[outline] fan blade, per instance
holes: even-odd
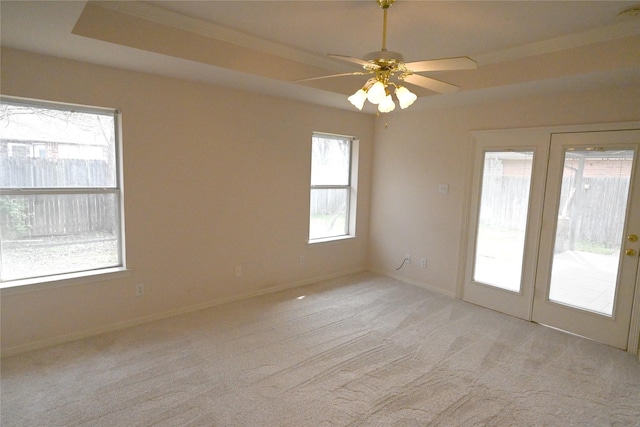
[[[379,68],[379,66],[373,63],[357,58],[341,55],[331,54],[326,55],[332,58],[354,63],[359,65],[368,69],[375,69]]]
[[[413,72],[439,71],[450,70],[477,69],[477,63],[473,60],[467,57],[456,57],[454,58],[448,58],[405,63],[407,69]]]
[[[460,89],[459,87],[454,85],[437,80],[432,78],[414,74],[406,76],[403,80],[408,83],[423,87],[430,90],[440,93],[451,93],[455,92]]]
[[[293,82],[302,82],[311,81],[330,78],[346,76],[360,76],[369,74],[371,73],[363,72],[352,72],[348,73],[345,73],[315,77],[301,79],[293,80]]]

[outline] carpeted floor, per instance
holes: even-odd
[[[364,273],[221,306],[2,360],[1,421],[2,427],[21,426],[385,426],[640,426],[640,362],[622,351],[487,310],[385,277]]]

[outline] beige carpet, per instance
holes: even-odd
[[[255,298],[2,360],[1,426],[426,426],[544,426],[640,426],[640,364],[625,352],[500,314],[388,278],[365,273]]]

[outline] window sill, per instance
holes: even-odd
[[[123,267],[115,267],[98,270],[64,274],[28,279],[23,279],[0,283],[0,290],[3,295],[10,295],[35,291],[76,285],[128,277],[132,272]]]
[[[356,236],[352,235],[345,235],[341,236],[338,236],[326,238],[313,239],[308,241],[308,245],[313,245],[323,243],[333,243],[348,240],[352,240],[356,239]]]

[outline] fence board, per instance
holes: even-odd
[[[630,180],[625,177],[589,177],[587,186],[582,189],[576,189],[576,193],[580,191],[580,197],[576,197],[568,206],[566,222],[568,232],[573,227],[573,235],[575,240],[587,245],[598,246],[605,248],[614,249],[620,246],[626,211],[626,204]],[[526,217],[527,205],[516,200],[528,200],[529,189],[523,190],[527,178],[504,176],[489,178],[498,180],[498,185],[488,186],[495,190],[490,192],[483,190],[481,203],[483,212],[491,212],[485,217],[490,218],[485,225],[508,229],[524,229],[525,225],[521,219]],[[560,201],[561,210],[568,202],[568,192],[564,193]],[[565,178],[563,186],[572,185],[570,178]]]
[[[0,197],[0,221],[3,231],[13,238],[107,232],[112,232],[117,226],[117,200],[113,194],[74,194],[72,195],[50,195],[4,196]],[[68,159],[24,158],[10,157],[0,159],[0,187],[9,188],[109,187],[111,180],[109,174],[110,167],[106,161],[98,160]]]

